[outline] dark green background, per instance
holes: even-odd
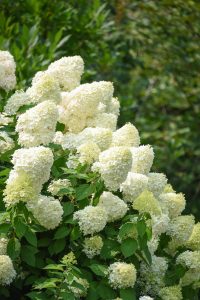
[[[187,209],[200,218],[200,2],[191,0],[162,0],[158,1],[132,0],[99,1],[91,0],[66,1],[62,0],[0,0],[0,49],[4,50],[9,49],[17,61],[18,88],[24,88],[29,84],[35,72],[44,68],[52,61],[66,55],[81,55],[85,62],[85,72],[82,82],[98,80],[110,80],[114,82],[115,88],[115,96],[118,96],[121,104],[121,115],[119,121],[119,126],[130,120],[139,130],[143,144],[149,143],[153,145],[156,153],[153,170],[165,172],[176,190],[185,193],[188,203]]]

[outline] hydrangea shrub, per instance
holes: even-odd
[[[131,123],[125,124],[121,129],[116,129],[120,106],[117,98],[113,96],[114,90],[112,83],[103,81],[79,84],[85,66],[80,56],[64,57],[50,65],[47,70],[38,72],[32,80],[32,85],[25,91],[20,90],[12,93],[16,83],[14,58],[7,51],[0,51],[0,85],[1,89],[0,142],[1,167],[0,172],[1,195],[0,210],[0,291],[1,299],[27,299],[40,300],[44,299],[133,300],[137,299],[144,300],[156,299],[167,300],[198,299],[200,280],[200,224],[196,223],[193,216],[181,215],[185,207],[185,199],[183,194],[175,192],[164,174],[151,172],[154,156],[153,148],[149,145],[141,145],[138,130]]]

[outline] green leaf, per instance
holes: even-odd
[[[76,190],[76,197],[77,201],[83,200],[83,199],[88,197],[89,196],[93,193],[95,192],[95,186],[91,184],[92,185],[86,184],[82,184],[84,185],[80,185]]]
[[[64,203],[61,205],[63,205],[64,215],[63,214],[64,217],[69,215],[73,213],[74,209],[74,207],[73,203],[69,202]]]
[[[36,247],[37,247],[37,238],[35,232],[29,228],[28,227],[25,233],[25,237],[28,242],[32,245]]]
[[[61,265],[57,264],[50,264],[46,266],[45,265],[44,269],[51,270],[56,270],[63,271],[63,267]]]
[[[20,238],[25,235],[25,233],[27,228],[25,223],[23,222],[22,218],[18,217],[16,217],[14,221],[15,230],[18,237]]]
[[[144,233],[145,235],[146,229],[146,224],[144,220],[141,220],[137,222],[137,228],[139,236],[143,237]]]
[[[65,226],[61,226],[63,227],[58,228],[56,232],[55,231],[54,239],[61,239],[67,236],[67,234],[68,236],[70,232],[70,228]]]
[[[132,288],[128,288],[126,289],[120,289],[120,297],[124,300],[137,300],[135,290]]]
[[[116,292],[109,286],[108,285],[101,282],[98,286],[97,288],[97,292],[100,296],[103,299],[107,299],[105,300],[112,299],[116,298]]]
[[[99,276],[104,277],[105,277],[107,273],[107,268],[108,270],[107,266],[98,264],[93,264],[89,266],[89,267],[93,272],[94,273]]]
[[[121,248],[121,250],[125,258],[130,256],[134,254],[138,247],[137,241],[131,238],[129,238],[127,239],[122,241]]]
[[[122,239],[125,237],[126,237],[130,234],[134,233],[136,230],[136,224],[129,222],[124,224],[120,227],[119,234],[119,238]]]
[[[21,251],[21,256],[22,260],[28,264],[29,265],[34,267],[35,265],[35,260],[36,262],[35,255],[38,251],[37,249],[31,246],[27,245],[24,246],[22,246]]]
[[[0,235],[2,233],[7,234],[9,230],[11,225],[6,223],[2,224],[0,224]]]
[[[9,240],[7,247],[7,252],[11,259],[13,259],[13,260],[19,256],[20,252],[20,243],[18,239],[17,238],[13,238]]]
[[[56,288],[57,286],[56,284],[61,281],[59,278],[50,278],[48,279],[47,279],[43,282],[35,285],[34,288],[35,289],[40,289],[38,290],[52,288]]]
[[[70,235],[70,239],[73,241],[79,239],[81,235],[81,234],[80,230],[78,226],[75,226],[72,230]]]
[[[100,256],[104,259],[110,259],[116,256],[120,251],[120,247],[119,243],[115,240],[105,240],[103,246],[101,250]]]
[[[63,251],[65,247],[66,243],[65,239],[58,239],[60,240],[56,240],[54,243],[53,250],[54,248],[54,253],[57,254]]]

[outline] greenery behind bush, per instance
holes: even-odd
[[[83,81],[91,81],[91,78],[98,80],[113,80],[116,87],[116,93],[119,97],[122,109],[121,113],[120,124],[131,121],[140,129],[143,144],[149,143],[153,145],[160,159],[155,161],[155,170],[165,171],[178,191],[183,191],[190,202],[188,209],[193,211],[197,216],[199,207],[197,201],[200,191],[199,178],[200,168],[198,161],[200,154],[198,137],[200,125],[199,85],[200,47],[199,43],[200,15],[200,5],[198,1],[169,0],[165,1],[127,1],[92,1],[78,0],[60,1],[34,0],[18,1],[1,0],[0,5],[0,48],[4,50],[9,49],[14,56],[18,66],[17,73],[20,83],[19,88],[25,88],[30,82],[26,82],[26,78],[31,78],[35,72],[47,66],[50,62],[63,56],[80,54],[87,63],[86,70]]]

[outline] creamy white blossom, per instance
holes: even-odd
[[[16,66],[13,56],[7,51],[1,51],[0,49],[0,87],[5,90],[8,91],[14,89],[16,84],[16,78],[15,74]]]
[[[33,180],[30,175],[23,171],[22,170],[17,172],[16,170],[12,170],[9,175],[9,177],[7,181],[6,180],[6,185],[5,189],[3,193],[4,197],[3,199],[7,207],[11,205],[14,205],[20,201],[27,202],[32,201],[37,199],[40,192],[42,188],[42,183],[39,181]]]
[[[167,179],[165,174],[161,173],[149,173],[148,176],[148,190],[152,192],[156,197],[162,193],[167,183]]]
[[[54,195],[54,196],[58,194],[61,189],[65,188],[69,188],[71,185],[71,184],[70,180],[66,179],[57,179],[59,180],[55,180],[51,181],[49,185],[47,190],[53,195]]]
[[[22,90],[17,90],[8,100],[4,108],[5,113],[9,115],[13,115],[17,113],[17,112],[21,106],[31,104],[31,102],[28,95]]]
[[[8,285],[13,281],[16,276],[16,271],[14,269],[13,264],[9,256],[5,255],[0,255],[0,285]]]
[[[192,233],[187,243],[187,245],[190,249],[195,250],[200,250],[200,223],[198,223],[194,225]]]
[[[59,201],[51,197],[40,195],[40,196],[37,201],[34,201],[27,203],[27,207],[33,214],[33,215],[41,225],[50,230],[56,228],[60,223],[62,221],[63,209]]]
[[[99,255],[103,246],[103,241],[101,237],[97,235],[89,238],[85,238],[83,247],[83,251],[86,255],[88,258],[92,258],[97,255]]]
[[[74,220],[77,220],[80,227],[80,229],[83,233],[85,235],[89,234],[93,234],[102,231],[105,226],[107,222],[107,215],[106,210],[102,207],[95,206],[97,207],[95,207],[90,205],[88,206],[87,206],[83,209],[75,212],[74,215]]]
[[[13,118],[4,113],[0,113],[0,126],[2,126],[7,125],[13,121]]]
[[[61,97],[59,85],[57,81],[50,75],[45,72],[38,72],[35,76],[32,81],[32,86],[27,89],[26,93],[29,98],[31,103],[39,103],[45,101],[51,101],[57,104],[61,101]]]
[[[140,196],[135,199],[132,206],[133,208],[133,209],[137,210],[141,213],[150,213],[151,216],[161,216],[161,209],[160,205],[158,201],[153,195],[154,194],[146,190],[142,194],[141,192]]]
[[[130,170],[132,162],[132,156],[130,151],[128,147],[112,147],[107,150],[106,150],[99,155],[99,161],[94,164],[92,169],[95,171],[99,171],[103,180],[104,180],[105,184],[109,190],[113,191],[118,190],[122,182],[126,179],[127,175]]]
[[[163,214],[163,213],[160,215],[152,215],[152,231],[155,236],[159,236],[161,234],[166,232],[168,228],[170,220],[167,214]]]
[[[68,57],[63,57],[55,62],[51,63],[46,72],[54,78],[58,83],[60,87],[63,91],[70,91],[77,87],[80,84],[81,76],[84,70],[84,64],[83,59],[79,56],[70,56]]]
[[[167,229],[167,234],[171,236],[174,239],[181,244],[183,244],[188,241],[189,237],[191,236],[195,221],[193,215],[189,215],[185,216],[179,216],[172,219]]]
[[[99,82],[94,82],[90,84],[85,84],[81,85],[66,95],[63,99],[61,104],[64,108],[61,112],[60,117],[60,121],[66,125],[66,128],[71,132],[77,133],[81,131],[85,128],[88,127],[91,122],[91,118],[95,118],[98,113],[98,106],[100,102],[104,103],[105,105],[112,99],[113,91],[113,85],[109,82],[101,81]]]
[[[135,147],[131,148],[132,156],[132,172],[139,173],[147,175],[149,172],[153,163],[154,156],[154,152],[152,147],[149,145],[141,145],[143,146]]]
[[[38,146],[42,144],[45,145],[49,144],[53,140],[55,133],[56,125],[58,118],[58,111],[56,106],[53,102],[49,101],[45,101],[40,103],[36,106],[28,110],[24,113],[19,116],[16,127],[16,130],[19,134],[19,138],[18,140],[20,145],[27,147],[31,147]]]
[[[123,192],[124,200],[128,202],[133,202],[135,198],[137,198],[147,187],[148,181],[148,177],[145,175],[137,173],[129,172],[128,173],[126,180],[121,184],[120,189]]]
[[[168,264],[166,258],[164,257],[160,257],[153,255],[152,258],[152,263],[149,267],[146,263],[142,262],[141,263],[140,268],[140,272],[139,283],[141,288],[144,293],[147,293],[153,296],[157,295],[161,288],[165,286],[164,277],[166,272],[168,268]]]
[[[126,203],[117,196],[114,195],[110,192],[102,192],[104,193],[100,196],[98,206],[101,207],[105,208],[107,215],[107,220],[108,222],[112,222],[117,220],[123,218],[126,213],[128,210]]]
[[[182,300],[183,298],[182,292],[181,291],[181,287],[178,285],[174,286],[171,286],[162,288],[159,293],[160,298],[163,300]]]
[[[87,123],[88,127],[92,127],[107,128],[112,130],[112,131],[116,130],[117,122],[117,117],[116,115],[112,113],[108,113],[104,112],[105,113],[97,113],[97,115],[95,117],[87,119]]]
[[[121,289],[130,287],[134,287],[136,280],[136,270],[134,265],[133,264],[129,264],[122,262],[115,262],[109,266],[108,272],[109,272],[108,278],[109,280],[109,284],[115,289]]]
[[[46,182],[49,178],[50,174],[50,172],[53,162],[53,154],[50,148],[40,146],[38,147],[34,147],[26,149],[24,148],[16,150],[13,155],[12,162],[14,165],[14,169],[18,172],[23,171],[29,175],[34,181],[38,182],[38,181],[42,184]]]
[[[2,154],[12,149],[15,145],[13,140],[8,134],[6,131],[0,131],[0,154]]]
[[[173,218],[179,216],[185,208],[186,203],[184,195],[181,193],[175,194],[177,193],[171,192],[169,193],[163,193],[160,195],[159,196],[159,201],[161,205],[163,210],[167,213],[168,213],[170,218]]]
[[[113,133],[112,144],[112,146],[121,146],[134,147],[138,147],[140,143],[140,139],[138,131],[135,126],[130,123],[128,123]]]
[[[81,164],[91,164],[98,160],[99,154],[100,154],[100,150],[97,144],[93,142],[87,142],[81,145],[77,148],[77,152],[79,153],[79,158],[78,158]]]
[[[153,298],[148,296],[143,296],[138,299],[140,300],[153,300]]]

